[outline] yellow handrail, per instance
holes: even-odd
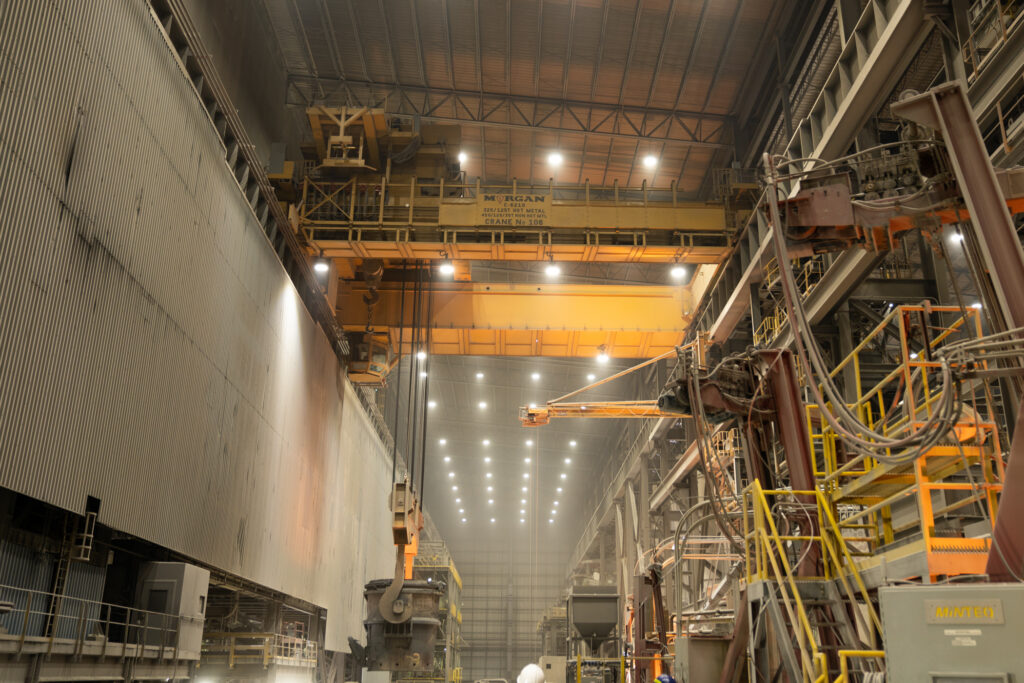
[[[849,683],[849,659],[854,657],[863,658],[884,658],[885,654],[884,650],[840,650],[838,654],[840,665],[840,674],[833,683]]]
[[[765,490],[756,479],[744,491],[744,530],[748,582],[754,579],[770,580],[779,586],[780,597],[791,623],[800,625],[795,630],[805,680],[828,683],[827,660],[818,648],[808,616],[796,583],[796,576],[787,556],[786,541],[805,541],[820,544],[825,579],[837,578],[842,586],[845,599],[854,604],[858,593],[868,613],[871,625],[864,625],[878,635],[881,631],[880,620],[868,594],[866,586],[845,543],[840,528],[822,491]],[[813,496],[817,506],[818,535],[781,535],[776,527],[768,500],[768,496],[783,497]],[[863,618],[858,610],[854,610],[855,618],[859,620]],[[851,576],[856,589],[850,583]],[[752,518],[753,529],[749,526]]]

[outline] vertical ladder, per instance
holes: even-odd
[[[63,599],[66,590],[68,577],[73,556],[75,543],[77,539],[77,519],[72,520],[71,515],[65,515],[64,522],[64,530],[60,554],[55,567],[51,588],[51,598],[44,629],[44,636],[51,639],[56,636]]]

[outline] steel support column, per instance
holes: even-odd
[[[995,295],[1008,328],[1024,328],[1024,253],[991,164],[979,129],[963,88],[959,83],[951,82],[893,105],[893,113],[939,131],[944,138],[962,195],[970,213],[976,244],[986,265]],[[1024,418],[1018,415],[1005,478],[1001,505],[993,529],[994,547],[988,558],[987,573],[997,580],[1009,580],[1024,568],[1024,524],[1019,523],[1024,516]]]

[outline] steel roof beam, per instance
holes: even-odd
[[[733,118],[725,115],[537,97],[393,84],[377,84],[365,81],[329,79],[306,75],[290,75],[288,84],[307,104],[313,101],[311,90],[330,84],[319,104],[357,106],[384,109],[391,116],[418,118],[423,121],[502,128],[534,129],[556,133],[578,134],[629,140],[653,140],[672,145],[732,149]],[[448,112],[440,111],[445,104],[453,108]],[[509,112],[515,112],[522,121],[514,120]],[[696,120],[696,125],[687,124],[684,119]]]

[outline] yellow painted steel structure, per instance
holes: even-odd
[[[863,633],[881,634],[881,620],[873,604],[848,543],[859,539],[845,537],[833,511],[831,503],[820,490],[766,490],[756,479],[742,491],[743,542],[745,549],[746,582],[769,581],[778,586],[781,605],[793,627],[804,682],[828,683],[828,672],[826,656],[819,644],[798,586],[798,581],[817,580],[835,580],[847,605],[863,604],[863,611],[853,610]],[[817,522],[818,534],[780,534],[772,511],[774,505],[781,501],[797,502],[801,499],[814,500],[809,505]],[[817,545],[821,555],[823,575],[819,577],[798,577],[797,568],[790,560],[792,548],[796,545]],[[885,652],[874,650],[868,656],[882,660]]]
[[[891,551],[905,556],[909,549],[924,553],[930,576],[984,573],[991,542],[989,538],[950,537],[936,532],[936,519],[972,505],[983,505],[990,520],[996,516],[1004,473],[999,434],[989,392],[985,386],[973,408],[965,409],[947,439],[914,461],[890,466],[869,458],[844,456],[839,441],[814,404],[806,407],[816,477],[834,505],[856,506],[845,514],[839,526],[860,536],[860,543],[873,555],[896,540],[898,535],[920,531],[921,538]],[[833,377],[852,370],[855,401],[849,405],[870,428],[893,437],[919,427],[930,416],[939,391],[930,385],[939,366],[934,354],[946,344],[982,335],[981,311],[972,307],[903,305],[892,309],[832,372]],[[864,354],[877,353],[877,346],[888,337],[896,342],[896,360],[881,379],[872,383],[865,381]],[[901,526],[893,523],[892,506],[908,497],[917,502],[918,515]],[[968,468],[980,465],[980,480],[961,481]],[[882,561],[883,552],[860,562],[864,568]],[[935,501],[946,495],[950,499],[936,507]]]
[[[690,286],[616,286],[612,285],[435,283],[432,291],[429,352],[436,354],[577,357],[596,357],[601,346],[611,358],[645,358],[671,351],[682,342],[696,301],[702,293],[708,278],[696,278]],[[395,352],[402,322],[405,326],[403,353],[411,353],[413,294],[405,292],[405,320],[400,322],[401,294],[392,282],[379,290],[380,298],[370,313],[364,301],[365,285],[358,282],[343,282],[338,295],[338,321],[344,330],[356,333],[370,328],[375,334],[387,336]],[[424,329],[419,338],[426,338]]]
[[[674,185],[670,191],[635,188],[548,185],[536,186],[443,183],[389,182],[384,178],[360,176],[342,180],[319,180],[307,177],[291,220],[311,246],[328,257],[342,259],[504,260],[584,262],[719,263],[728,251],[727,224],[723,205],[679,201]]]

